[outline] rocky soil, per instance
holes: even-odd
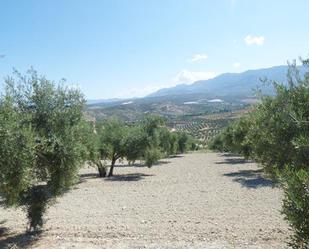
[[[115,170],[115,176],[108,179],[98,179],[96,170],[91,168],[85,168],[80,173],[81,182],[57,201],[47,212],[44,232],[39,235],[30,236],[25,233],[26,223],[25,214],[20,210],[5,210],[0,207],[0,248],[38,248],[42,249],[65,248],[167,248],[208,248],[212,249],[239,248],[253,249],[266,248],[285,248],[285,242],[289,234],[288,227],[280,213],[282,196],[281,190],[274,187],[271,181],[263,177],[262,173],[255,163],[245,161],[241,158],[229,155],[214,153],[193,153],[163,160],[159,165],[149,168],[138,165],[133,166],[119,165]]]

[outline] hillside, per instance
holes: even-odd
[[[286,77],[288,70],[288,66],[277,66],[269,68],[254,70],[250,70],[240,73],[228,73],[222,74],[212,79],[207,80],[203,80],[192,83],[194,84],[186,85],[184,84],[169,88],[162,89],[156,92],[149,95],[148,97],[168,96],[173,95],[177,95],[198,94],[202,93],[210,95],[225,96],[232,96],[236,95],[251,96],[254,91],[252,90],[259,88],[266,94],[273,94],[273,90],[270,84],[264,84],[260,81],[263,79],[267,79],[277,81],[286,84]],[[300,73],[302,76],[307,69],[303,67],[299,67]]]
[[[147,114],[153,114],[162,116],[168,119],[173,119],[185,116],[196,116],[226,112],[242,109],[248,106],[248,102],[256,100],[245,96],[240,96],[231,98],[227,96],[225,98],[219,99],[215,96],[209,97],[209,95],[195,94],[190,95],[180,96],[172,96],[152,97],[130,100],[125,100],[112,103],[103,103],[91,105],[88,105],[87,112],[98,120],[106,119],[111,117],[118,118],[125,121],[134,121],[138,120],[143,116]]]
[[[279,66],[265,69],[251,70],[241,73],[226,73],[209,80],[195,82],[191,85],[181,85],[167,89],[162,89],[150,95],[143,98],[139,98],[122,100],[94,102],[88,104],[86,112],[98,120],[102,120],[111,118],[115,118],[130,122],[134,122],[141,119],[148,114],[152,114],[162,116],[167,119],[167,123],[170,127],[179,131],[184,131],[192,135],[201,141],[206,143],[237,117],[241,116],[253,104],[259,102],[259,98],[255,96],[253,89],[260,88],[264,94],[274,94],[273,87],[262,83],[261,79],[270,79],[286,84],[288,66]],[[300,68],[301,76],[305,71],[305,67]],[[213,115],[217,116],[214,120]]]
[[[258,101],[255,90],[260,89],[263,94],[272,95],[274,91],[270,83],[264,83],[260,80],[265,79],[272,80],[286,84],[288,66],[278,66],[270,68],[246,71],[242,73],[226,73],[209,80],[198,81],[190,85],[181,84],[175,87],[162,89],[143,98],[126,99],[96,100],[88,101],[87,111],[98,119],[104,119],[114,117],[129,121],[134,121],[149,113],[163,116],[168,118],[172,118],[189,115],[203,115],[233,111],[245,108],[249,105]],[[304,75],[304,72],[309,69],[303,67],[299,67],[300,75]]]

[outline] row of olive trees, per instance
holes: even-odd
[[[78,171],[85,162],[91,162],[97,166],[101,177],[106,176],[106,170],[101,160],[110,159],[111,165],[108,176],[112,176],[116,160],[124,158],[131,162],[138,159],[144,160],[149,167],[158,161],[161,157],[180,152],[184,152],[192,141],[184,134],[173,134],[164,127],[162,119],[150,116],[138,125],[133,126],[127,125],[119,121],[112,120],[99,124],[95,127],[85,120],[83,112],[85,101],[83,96],[79,90],[62,86],[63,82],[56,84],[37,74],[35,70],[30,70],[26,76],[22,76],[18,72],[14,72],[14,76],[6,79],[5,90],[0,97],[0,200],[7,207],[22,207],[26,211],[29,222],[29,231],[38,231],[42,226],[44,221],[43,217],[46,210],[56,197],[61,195],[73,185],[78,179]]]
[[[185,152],[189,149],[195,149],[195,141],[188,135],[184,133],[171,132],[164,124],[164,120],[157,116],[147,116],[139,123],[132,125],[113,119],[96,124],[95,129],[91,131],[91,128],[84,132],[87,143],[91,152],[90,162],[95,165],[98,169],[100,177],[113,176],[116,161],[120,159],[126,159],[131,164],[138,160],[143,160],[148,167],[149,167],[158,162],[159,159],[172,155]],[[108,174],[106,167],[101,160],[110,161],[110,165]]]
[[[258,104],[250,114],[242,118],[228,127],[212,141],[210,148],[222,151],[228,151],[244,155],[247,158],[251,158],[263,165],[265,171],[280,182],[285,192],[282,211],[294,232],[290,244],[294,248],[309,248],[309,72],[303,77],[299,76],[296,66],[292,65],[289,70],[287,86],[273,82],[277,93],[275,97],[264,97],[262,103]],[[309,61],[304,61],[305,66]]]
[[[6,207],[21,206],[26,210],[29,221],[29,230],[38,230],[43,224],[43,215],[46,209],[53,199],[63,193],[75,182],[80,165],[89,157],[89,153],[80,136],[86,125],[83,119],[84,98],[79,90],[64,87],[62,82],[57,85],[38,75],[34,70],[30,70],[25,77],[16,72],[13,77],[6,78],[5,92],[0,98],[0,195]]]

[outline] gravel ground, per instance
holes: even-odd
[[[9,247],[15,243],[22,248],[39,248],[43,249],[62,248],[206,248],[212,249],[235,248],[285,248],[285,242],[289,234],[287,225],[280,213],[282,193],[279,189],[273,187],[272,182],[262,177],[261,172],[255,163],[245,161],[240,158],[229,155],[214,153],[193,153],[163,160],[160,164],[151,168],[136,166],[119,165],[115,170],[115,177],[108,179],[97,178],[97,172],[91,168],[86,168],[81,171],[81,183],[61,198],[47,212],[45,229],[43,233],[37,236],[29,236],[24,233],[26,225],[25,215],[19,210],[4,210],[0,208],[0,248]]]

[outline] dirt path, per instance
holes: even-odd
[[[57,248],[220,248],[284,248],[289,229],[280,214],[282,193],[279,189],[273,188],[271,182],[263,178],[260,171],[254,163],[246,162],[240,158],[222,154],[210,153],[195,153],[164,160],[161,164],[150,169],[146,167],[129,167],[125,166],[116,168],[114,178],[104,180],[97,177],[95,169],[84,169],[81,173],[81,183],[59,200],[57,204],[50,208],[47,215],[47,222],[44,231],[37,240],[30,241],[28,237],[23,234],[26,222],[24,216],[20,211],[0,209],[0,221],[5,219],[0,226],[0,236],[4,226],[10,229],[0,239],[0,248],[17,241],[24,247],[48,249]]]

